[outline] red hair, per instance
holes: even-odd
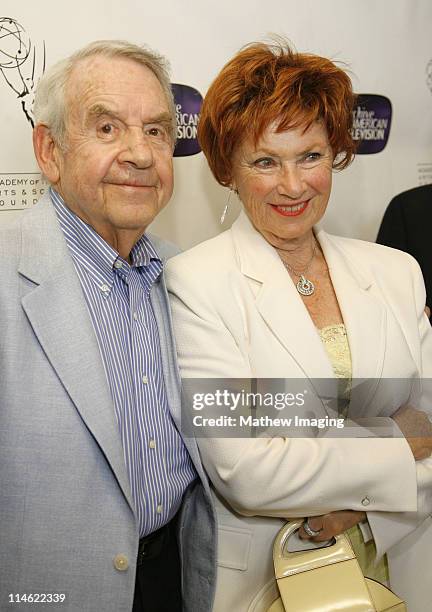
[[[297,53],[284,43],[269,45],[262,43],[254,43],[244,48],[226,64],[211,85],[204,100],[198,128],[199,142],[217,182],[229,187],[232,176],[232,159],[235,149],[248,137],[252,137],[256,143],[268,126],[275,121],[278,125],[278,131],[304,126],[305,130],[315,121],[323,121],[334,156],[333,168],[343,169],[352,161],[356,146],[351,136],[352,112],[355,101],[351,81],[347,74],[328,59],[312,54]]]

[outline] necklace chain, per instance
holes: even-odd
[[[297,290],[300,295],[307,296],[312,295],[315,291],[315,287],[314,283],[305,276],[308,271],[313,260],[316,252],[316,242],[314,239],[314,246],[313,244],[312,254],[304,270],[302,271],[298,271],[293,268],[281,258],[283,264],[288,271],[294,274],[299,277],[299,279],[296,285]]]
[[[297,276],[303,276],[307,273],[314,258],[316,253],[316,242],[314,241],[313,249],[312,250],[312,254],[303,271],[298,271],[293,268],[286,262],[281,258],[283,263],[287,270],[291,272]]]

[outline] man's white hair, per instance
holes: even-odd
[[[95,56],[100,56],[110,58],[127,58],[140,64],[152,71],[159,81],[166,98],[172,119],[171,132],[172,141],[175,142],[176,126],[176,117],[174,100],[169,77],[169,64],[166,58],[147,47],[137,45],[121,40],[100,40],[91,43],[50,67],[41,78],[37,86],[33,108],[36,125],[42,123],[50,128],[53,137],[60,146],[64,147],[66,143],[66,122],[65,93],[67,83],[72,71],[80,61]]]

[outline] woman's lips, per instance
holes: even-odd
[[[283,216],[288,217],[298,216],[302,214],[306,209],[310,201],[306,201],[293,205],[276,205],[270,204],[274,211]]]

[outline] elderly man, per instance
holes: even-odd
[[[38,86],[35,103],[34,150],[41,169],[52,185],[48,194],[12,227],[5,227],[0,238],[1,251],[0,318],[1,331],[0,426],[0,609],[27,609],[27,603],[38,602],[38,609],[83,612],[176,611],[207,612],[212,606],[214,567],[214,520],[208,489],[194,440],[181,438],[179,385],[166,292],[162,272],[170,248],[144,231],[170,198],[173,186],[172,163],[175,123],[174,105],[164,60],[149,50],[121,41],[95,42],[48,70]]]

